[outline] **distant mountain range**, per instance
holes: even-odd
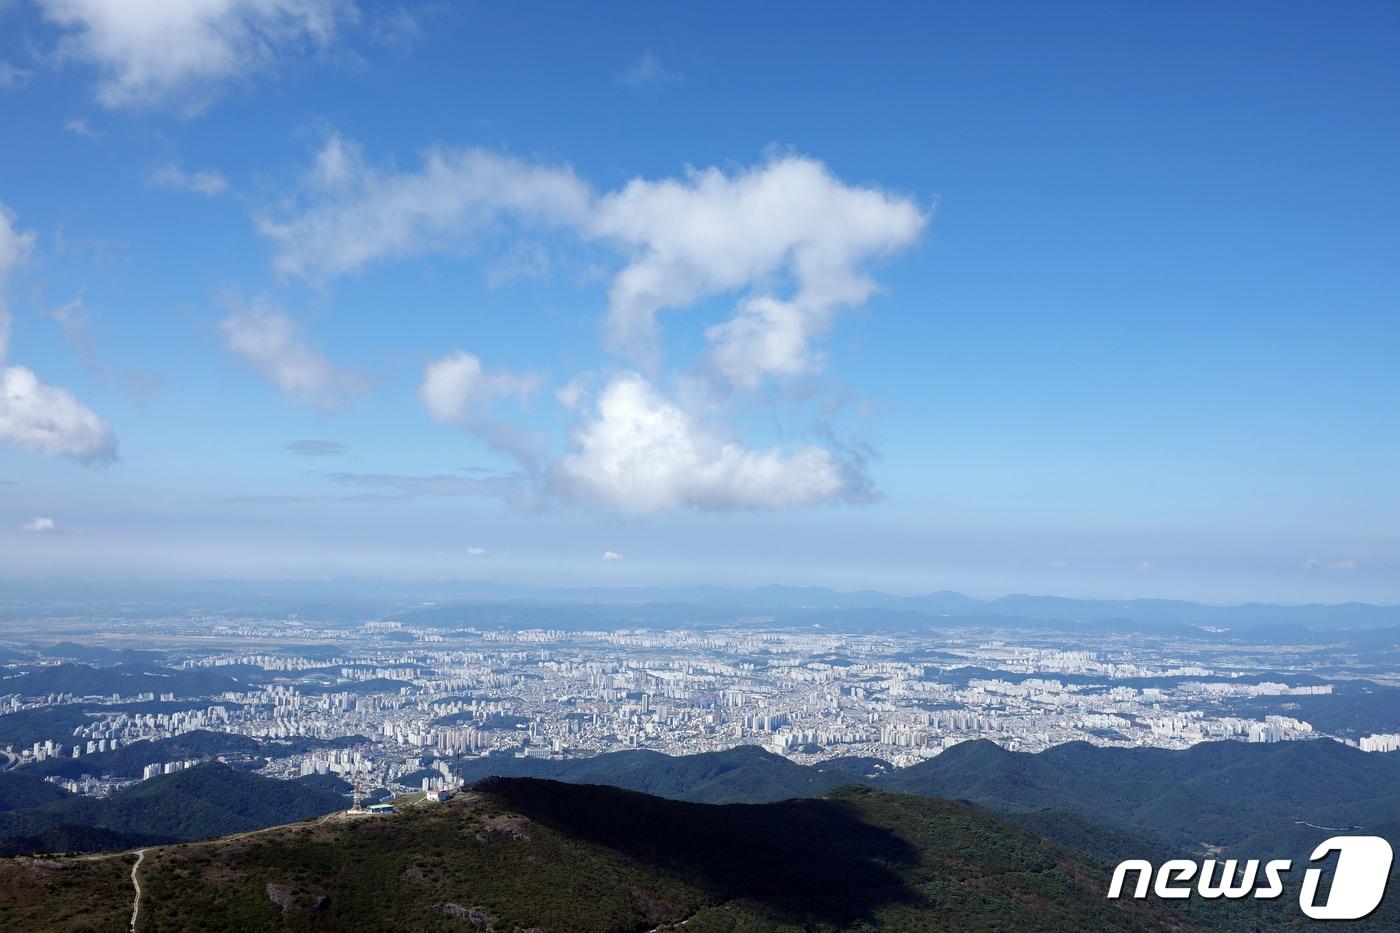
[[[676,622],[732,621],[736,612],[797,617],[805,624],[820,624],[825,613],[832,623],[851,622],[853,613],[885,612],[884,623],[924,628],[933,620],[977,621],[1026,620],[1089,627],[1134,625],[1159,628],[1165,633],[1206,628],[1272,630],[1279,636],[1296,633],[1393,629],[1390,645],[1400,640],[1400,607],[1360,603],[1288,605],[1257,603],[1221,605],[1166,599],[1094,600],[1034,595],[1011,595],[985,601],[948,590],[907,597],[870,590],[842,592],[820,587],[767,586],[754,588],[687,586],[547,588],[474,581],[413,582],[348,578],[318,581],[212,581],[199,584],[123,586],[77,583],[15,581],[7,584],[0,616],[16,617],[37,611],[91,611],[101,606],[133,613],[192,606],[234,614],[294,613],[309,619],[360,620],[368,615],[393,615],[425,622],[448,619],[491,623],[493,612],[501,622],[571,628],[619,624],[628,620]]]

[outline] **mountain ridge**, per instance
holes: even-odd
[[[5,615],[24,612],[24,604],[71,605],[115,600],[127,606],[207,605],[221,601],[234,612],[240,605],[251,611],[311,609],[310,616],[376,607],[383,613],[394,614],[446,604],[560,607],[627,607],[681,605],[702,609],[796,610],[800,611],[881,609],[939,616],[996,616],[1087,625],[1126,620],[1145,625],[1236,628],[1295,627],[1312,631],[1364,631],[1400,628],[1400,606],[1349,601],[1335,604],[1246,602],[1225,604],[1164,598],[1099,599],[1033,594],[1010,594],[984,599],[945,589],[907,596],[872,590],[840,591],[824,587],[771,584],[761,586],[663,585],[620,587],[546,587],[463,580],[415,581],[335,578],[326,580],[205,581],[163,585],[155,583],[117,586],[74,581],[8,581]]]
[[[1189,930],[1192,926],[1175,911],[1147,902],[1105,900],[1106,875],[1071,852],[976,806],[851,787],[825,797],[758,805],[710,805],[674,801],[615,788],[518,778],[492,778],[440,805],[401,800],[394,817],[350,817],[343,814],[194,845],[146,847],[138,867],[132,853],[85,859],[0,859],[0,915],[18,928],[40,930],[121,929],[133,912],[133,879],[138,875],[142,893],[136,931],[198,928],[366,931],[475,929],[479,930],[716,931],[920,929],[999,930]]]

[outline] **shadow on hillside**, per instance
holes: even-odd
[[[809,799],[762,805],[706,805],[669,800],[598,785],[576,785],[524,778],[489,778],[473,786],[492,795],[508,808],[571,837],[598,844],[701,887],[726,900],[750,899],[788,917],[846,924],[867,916],[878,906],[915,899],[896,869],[917,864],[918,850],[886,829],[863,822],[854,806],[841,800]]]

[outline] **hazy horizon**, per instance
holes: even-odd
[[[1004,591],[974,592],[954,586],[904,590],[873,587],[835,587],[817,583],[781,583],[727,584],[669,581],[646,583],[533,583],[491,578],[383,578],[342,575],[322,578],[228,578],[214,577],[124,578],[119,579],[40,577],[17,580],[0,578],[0,585],[30,592],[51,590],[60,593],[64,589],[103,592],[158,593],[184,588],[224,596],[237,595],[240,590],[274,589],[287,598],[328,597],[335,586],[350,587],[345,596],[353,600],[389,590],[399,599],[437,599],[471,601],[496,599],[527,600],[532,596],[553,597],[566,603],[597,595],[616,594],[624,602],[637,598],[683,598],[688,593],[711,591],[716,594],[756,594],[768,591],[818,591],[838,597],[869,596],[911,601],[940,596],[955,596],[986,604],[1010,599],[1059,600],[1087,603],[1165,602],[1191,604],[1209,608],[1235,608],[1248,606],[1309,607],[1370,606],[1383,609],[1400,608],[1400,603],[1359,600],[1326,601],[1250,599],[1220,601],[1149,594],[1127,595],[1077,594],[1062,592]],[[434,592],[434,588],[449,588],[451,593]]]

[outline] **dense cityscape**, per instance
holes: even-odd
[[[9,769],[67,758],[93,767],[76,775],[72,766],[47,778],[72,792],[98,796],[217,757],[280,779],[332,774],[363,788],[395,793],[456,787],[462,762],[492,756],[568,759],[641,748],[678,756],[753,744],[805,765],[835,758],[869,758],[894,769],[921,762],[963,741],[986,738],[1010,750],[1035,752],[1068,742],[1180,749],[1205,741],[1280,742],[1329,736],[1367,751],[1394,751],[1400,738],[1350,721],[1342,729],[1310,721],[1299,701],[1348,689],[1334,652],[1299,646],[1206,642],[1128,634],[1097,634],[1093,638],[984,629],[848,633],[775,626],[758,617],[702,627],[581,631],[442,624],[414,625],[387,618],[355,623],[199,616],[161,619],[67,620],[68,627],[90,626],[96,653],[127,659],[116,671],[170,677],[181,689],[123,693],[83,686],[85,674],[102,672],[63,656],[86,651],[71,642],[34,646],[35,657],[12,656],[0,685],[0,719],[81,707],[81,722],[36,741],[4,748]],[[196,732],[242,737],[256,742],[177,761],[154,756],[136,774],[105,773],[110,753],[123,748],[125,763],[152,743]]]

